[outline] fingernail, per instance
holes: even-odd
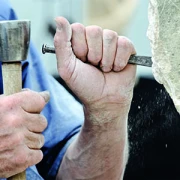
[[[50,93],[48,91],[44,91],[39,93],[44,99],[46,103],[50,100]]]
[[[58,20],[58,18],[53,19],[55,20],[57,28],[59,29],[57,30],[61,30],[62,29],[62,25],[61,24]]]

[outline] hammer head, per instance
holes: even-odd
[[[18,20],[14,20],[10,21],[0,21],[0,61],[3,62],[15,62],[27,59],[28,49],[29,49],[30,35],[30,21],[28,20],[22,20],[24,21]]]

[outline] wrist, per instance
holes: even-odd
[[[83,177],[87,179],[118,179],[123,176],[124,171],[128,156],[128,143],[127,136],[128,138],[127,127],[127,115],[129,110],[129,106],[118,108],[112,106],[104,108],[97,108],[88,106],[84,106],[85,120],[84,124],[77,139],[70,145],[67,151],[59,172],[65,177],[65,173],[69,174],[70,169],[76,167],[76,171],[72,173],[71,179],[78,179]],[[81,166],[78,165],[81,164]]]
[[[128,115],[130,108],[130,103],[126,103],[128,104],[110,104],[106,105],[102,104],[90,105],[91,106],[84,105],[85,122],[84,125],[87,128],[102,126],[108,126],[112,128],[115,126],[116,127],[122,126],[120,128],[126,124],[127,122]]]

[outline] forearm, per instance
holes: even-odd
[[[112,111],[112,110],[101,113],[97,112],[95,113],[85,109],[85,117],[86,117],[84,126],[83,126],[79,136],[76,141],[74,141],[68,149],[65,155],[59,170],[58,174],[57,179],[66,180],[64,179],[73,180],[77,179],[96,180],[118,180],[122,179],[127,160],[128,151],[127,132],[127,118],[129,107],[124,107],[117,113]],[[100,122],[102,123],[95,123]]]
[[[126,38],[118,35],[114,31],[108,30],[102,30],[102,28],[97,26],[90,26],[85,28],[83,25],[78,24],[70,25],[65,18],[60,17],[56,19],[57,25],[57,30],[54,42],[56,48],[56,52],[58,64],[58,71],[60,75],[65,81],[68,86],[78,97],[84,105],[85,122],[77,139],[70,145],[65,154],[56,179],[65,180],[118,180],[122,179],[127,159],[126,153],[127,147],[127,119],[132,97],[133,89],[135,80],[136,66],[127,64],[130,55],[135,54],[135,50],[131,42]]]

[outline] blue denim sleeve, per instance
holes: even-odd
[[[31,41],[28,59],[23,62],[23,88],[29,88],[36,91],[40,91],[49,90],[51,98],[49,102],[41,113],[48,119],[48,126],[44,133],[45,139],[45,144],[42,149],[44,154],[44,158],[37,166],[38,171],[44,179],[55,179],[57,172],[65,152],[70,144],[77,136],[83,122],[84,118],[82,105],[76,101],[72,95],[67,92],[65,88],[61,85],[50,75],[46,72],[42,62],[37,51]],[[10,4],[8,0],[0,0],[0,20],[13,20],[17,18],[15,13]],[[2,77],[0,77],[0,92],[2,92]]]

